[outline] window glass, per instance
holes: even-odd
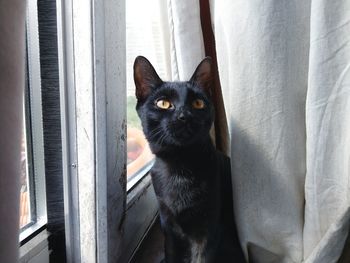
[[[26,242],[30,236],[46,224],[47,220],[46,209],[46,196],[45,173],[44,160],[42,110],[41,95],[41,81],[39,48],[38,37],[37,14],[36,9],[37,5],[36,1],[29,1],[27,6],[26,41],[26,68],[25,73],[26,77],[23,104],[23,126],[21,144],[21,173],[20,182],[21,186],[20,191],[20,216],[19,220],[20,234],[20,242]]]
[[[133,64],[136,57],[140,55],[144,56],[152,63],[160,77],[169,80],[169,68],[168,47],[166,38],[168,34],[165,27],[162,25],[167,25],[164,7],[161,5],[166,1],[152,0],[148,1],[140,0],[128,0],[126,3],[126,39],[127,81],[127,168],[128,183],[127,188],[130,189],[147,171],[152,163],[153,157],[143,133],[140,122],[135,109],[136,104],[135,91],[135,86],[133,78]]]
[[[21,167],[20,174],[21,172],[20,181],[20,220],[19,224],[21,229],[27,226],[31,221],[30,205],[29,190],[29,184],[27,159],[27,148],[26,131],[25,133],[26,127],[25,123],[24,121],[21,143]]]

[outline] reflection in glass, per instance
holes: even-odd
[[[21,186],[20,187],[20,216],[19,225],[21,229],[28,225],[31,220],[30,209],[29,188],[28,168],[27,161],[26,133],[25,132],[26,128],[24,123],[23,127],[21,147],[21,168],[20,173],[21,171],[20,182]]]
[[[127,172],[128,182],[127,189],[130,189],[145,173],[152,163],[153,157],[143,133],[140,122],[135,109],[136,105],[135,88],[133,77],[133,64],[136,57],[140,55],[147,57],[155,67],[161,78],[166,79],[170,79],[170,67],[169,46],[164,43],[169,43],[168,38],[168,29],[163,25],[167,25],[166,16],[166,5],[164,1],[154,0],[147,1],[141,0],[128,0],[126,3],[126,49],[127,71],[127,165]]]

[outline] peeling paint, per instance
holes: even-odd
[[[126,119],[124,118],[123,117],[122,126],[121,124],[121,128],[124,132],[126,129],[126,125],[127,127],[126,123]]]
[[[127,172],[126,165],[124,162],[123,169],[123,170],[119,178],[119,183],[124,191],[126,191],[127,176]]]

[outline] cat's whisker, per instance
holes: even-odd
[[[149,137],[153,137],[157,135],[163,131],[162,127],[158,127],[156,128],[149,133],[148,135]]]
[[[161,137],[160,142],[160,146],[163,146],[163,143],[166,138],[167,138],[167,134],[165,134]]]
[[[163,132],[163,131],[164,130],[160,129],[154,132],[149,135],[150,138],[154,138]]]
[[[165,135],[166,134],[162,134],[160,137],[160,138],[157,139],[156,144],[159,144],[157,145],[161,146],[160,142],[161,140]]]
[[[162,148],[163,145],[163,141],[164,143],[165,139],[168,139],[169,135],[165,133],[160,139],[159,142],[160,140],[159,144]]]

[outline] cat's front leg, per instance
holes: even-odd
[[[178,234],[173,232],[172,230],[168,230],[165,234],[165,258],[163,263],[185,263],[190,262],[190,257],[191,257],[189,249],[190,247],[188,240]]]
[[[187,235],[183,231],[182,227],[179,224],[177,219],[167,205],[163,202],[159,202],[160,206],[160,221],[162,230],[165,238],[164,243],[165,252],[164,250],[165,258],[161,263],[188,263],[191,261],[190,258],[191,257],[190,244]]]

